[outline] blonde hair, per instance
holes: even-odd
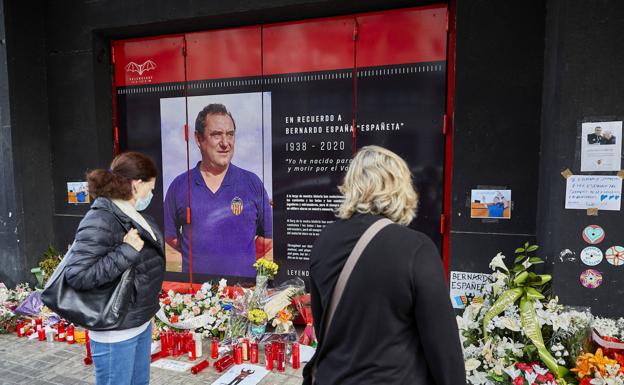
[[[406,225],[410,223],[415,216],[418,203],[418,196],[413,186],[412,176],[406,162],[395,153],[379,146],[367,146],[360,149],[354,158],[344,178],[343,184],[339,188],[345,199],[338,209],[338,218],[348,219],[356,213],[382,215],[399,224]]]

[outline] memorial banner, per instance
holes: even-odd
[[[386,147],[408,160],[420,198],[418,216],[410,226],[424,232],[441,247],[440,220],[443,199],[444,123],[446,88],[446,6],[432,6],[358,15],[114,42],[115,82],[120,149],[143,151],[162,165],[154,200],[148,211],[163,227],[167,241],[167,280],[189,281],[191,271],[195,282],[224,277],[232,282],[252,280],[255,275],[252,266],[257,257],[273,258],[281,267],[275,281],[308,276],[310,250],[321,231],[335,219],[334,211],[341,201],[338,185],[358,147],[375,144]],[[214,184],[209,170],[224,170],[219,183]]]

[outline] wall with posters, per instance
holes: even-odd
[[[488,264],[499,251],[507,255],[506,263],[513,263],[513,253],[517,246],[536,241],[536,224],[535,220],[538,197],[539,156],[544,44],[543,40],[545,4],[539,1],[519,2],[485,2],[457,1],[457,24],[455,116],[454,127],[451,235],[451,272],[490,272]],[[472,198],[472,191],[490,190],[495,195],[507,195],[511,198],[508,207],[510,218],[480,218],[479,207],[493,201],[482,191]]]
[[[162,165],[162,176],[150,212],[164,225],[166,236],[174,240],[167,249],[168,278],[175,281],[188,279],[192,270],[194,282],[222,276],[237,279],[253,279],[253,257],[260,256],[258,238],[272,239],[271,254],[282,267],[277,280],[308,276],[309,252],[320,231],[335,218],[332,211],[341,202],[337,187],[356,149],[367,144],[379,144],[400,153],[409,163],[422,198],[418,217],[411,226],[427,233],[441,248],[440,219],[443,198],[444,122],[446,90],[446,6],[431,6],[324,19],[117,41],[113,41],[119,148],[145,151]],[[194,133],[197,115],[203,108],[216,103],[224,105],[237,123],[232,164],[245,171],[226,174],[226,189],[208,192],[199,172],[199,160],[210,161],[208,153],[200,153]],[[256,187],[243,185],[243,179],[259,180]]]
[[[595,175],[592,179],[615,180],[607,185],[591,187],[593,193],[614,184],[621,198],[621,183],[616,175],[621,165],[621,129],[624,118],[624,97],[619,86],[622,73],[618,65],[624,58],[624,38],[621,33],[621,21],[624,16],[624,7],[621,2],[605,1],[598,3],[556,1],[548,1],[547,14],[542,143],[542,156],[540,168],[540,203],[538,213],[538,235],[550,263],[554,278],[554,289],[563,303],[580,306],[590,306],[594,314],[617,317],[623,316],[619,299],[624,292],[621,261],[624,242],[624,219],[619,202],[609,199],[609,189],[601,191],[606,198],[597,197],[599,202],[604,204],[594,213],[585,209],[575,209],[572,201],[568,200],[566,210],[566,187],[576,180]],[[564,180],[561,172],[567,169],[575,176]],[[615,139],[606,140],[605,131],[611,131]],[[600,128],[602,140],[596,137],[596,127]]]
[[[110,41],[114,40],[227,28],[428,5],[434,1],[392,0],[284,0],[211,2],[192,0],[172,4],[166,0],[132,1],[105,0],[101,1],[57,2],[31,1],[12,2],[7,16],[14,39],[7,38],[10,70],[19,75],[11,78],[14,89],[10,95],[12,134],[33,132],[26,141],[15,142],[14,161],[18,177],[42,189],[49,188],[51,179],[53,188],[42,191],[38,205],[25,204],[9,222],[21,223],[29,217],[32,224],[45,226],[38,232],[35,226],[19,234],[32,234],[27,237],[14,237],[0,245],[14,247],[18,238],[32,250],[6,253],[4,259],[13,261],[24,277],[30,277],[28,257],[34,262],[37,250],[44,250],[53,234],[55,244],[61,248],[72,240],[76,226],[86,210],[85,205],[67,204],[67,181],[82,181],[85,170],[108,164],[112,158],[113,146]],[[451,270],[463,272],[487,271],[487,261],[499,250],[512,250],[517,243],[535,235],[535,225],[543,58],[545,1],[489,1],[458,1],[456,51],[456,87],[454,116],[449,117],[454,126],[453,146],[452,211],[445,224],[451,231]],[[513,191],[514,208],[511,221],[488,223],[470,221],[470,190],[500,188],[505,186]],[[32,146],[40,156],[33,162],[18,162],[16,153],[33,160]],[[161,117],[149,117],[152,130],[159,131]],[[145,145],[160,149],[159,136],[155,135]],[[19,199],[30,200],[27,189],[16,192]],[[180,97],[180,91],[168,90],[170,98]],[[23,36],[30,36],[30,43],[24,44]],[[290,83],[273,85],[286,89]],[[584,10],[570,10],[580,15]],[[376,81],[373,76],[362,80]],[[6,186],[15,183],[8,178]]]

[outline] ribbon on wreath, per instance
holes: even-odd
[[[520,316],[522,328],[525,334],[536,348],[540,358],[553,374],[555,374],[561,383],[565,384],[563,377],[569,372],[566,368],[557,364],[556,360],[547,349],[544,342],[534,305],[534,301],[544,299],[544,295],[532,286],[541,286],[550,281],[553,276],[545,274],[538,275],[524,271],[517,276],[513,281],[515,287],[504,292],[492,306],[485,315],[483,321],[483,333],[485,338],[488,338],[487,326],[492,319],[501,313],[508,307],[520,300]]]

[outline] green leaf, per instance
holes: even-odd
[[[515,258],[514,263],[516,264],[520,262],[527,257],[525,256],[527,255],[520,255]]]
[[[513,283],[517,285],[523,285],[525,282],[528,276],[528,272],[524,271],[523,271],[520,273],[514,278]]]
[[[526,250],[523,248],[517,248],[515,251],[516,254],[524,252]]]
[[[529,257],[529,262],[533,264],[540,264],[545,262],[540,258],[538,257],[531,257],[530,259]]]
[[[539,246],[537,245],[533,245],[529,246],[527,250],[528,252],[532,252],[538,249]]]
[[[526,248],[530,247],[529,246],[529,242],[526,242],[524,246]]]
[[[516,265],[512,270],[512,272],[517,273],[518,273],[525,270],[525,267],[522,265]]]

